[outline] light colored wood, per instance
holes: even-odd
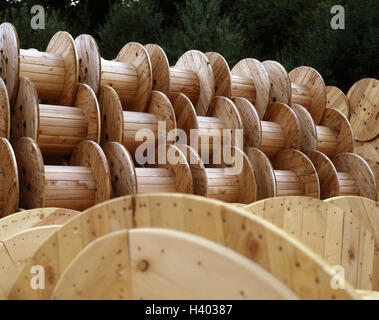
[[[63,274],[52,295],[52,299],[133,299],[137,300],[156,299],[263,299],[298,299],[291,291],[263,268],[229,249],[202,238],[181,232],[165,229],[143,229],[117,231],[98,239],[80,254],[70,267]],[[113,274],[104,285],[95,289],[94,284],[99,282],[99,275]],[[113,252],[113,256],[107,258],[107,262],[101,258],[101,253],[105,250]],[[84,273],[86,277],[78,282],[74,276],[79,273]],[[117,257],[116,249],[122,250],[121,257]],[[120,279],[116,277],[120,272],[126,275]],[[115,259],[119,262],[119,267],[116,266]],[[219,278],[225,279],[220,283]],[[75,287],[74,293],[71,287]]]
[[[267,60],[261,63],[266,70],[269,76],[271,88],[270,91],[270,98],[269,102],[274,103],[276,102],[285,104],[290,105],[292,91],[291,88],[291,83],[288,74],[286,70],[279,62],[271,60]]]
[[[371,278],[378,272],[373,262],[375,250],[375,234],[371,233],[370,229],[366,228],[366,223],[359,217],[359,213],[354,214],[330,203],[319,200],[302,197],[285,197],[267,199],[244,207],[244,210],[264,218],[273,223],[288,233],[293,235],[314,252],[323,257],[330,266],[339,265],[344,268],[345,280],[352,284],[356,288],[370,290],[378,290],[373,285]]]
[[[232,98],[232,75],[228,64],[224,57],[220,54],[216,52],[206,52],[205,54],[209,61],[212,67],[214,77],[215,85],[215,96],[222,96]]]
[[[237,76],[244,77],[248,78],[252,80],[255,86],[256,94],[256,98],[253,102],[256,109],[258,113],[260,119],[262,120],[268,106],[269,101],[270,89],[270,80],[267,72],[263,65],[259,61],[255,59],[248,58],[240,61],[232,68],[231,72],[233,76]]]
[[[315,123],[310,113],[302,106],[298,104],[294,104],[290,106],[295,113],[300,123],[302,136],[302,150],[306,151],[307,150],[312,150],[316,149],[317,141],[317,131]]]
[[[351,87],[347,94],[350,106],[350,121],[354,134],[355,139],[362,141],[368,141],[376,137],[379,133],[378,119],[379,115],[378,109],[379,103],[379,81],[376,79],[370,78],[366,78],[358,81]]]
[[[40,247],[19,276],[10,293],[9,298],[14,299],[49,299],[55,287],[63,272],[79,252],[91,242],[111,232],[123,229],[151,227],[156,228],[165,228],[183,231],[205,238],[225,246],[244,256],[262,267],[283,283],[301,299],[360,299],[350,285],[346,283],[345,289],[334,290],[330,288],[330,282],[333,276],[332,270],[325,264],[323,260],[300,243],[282,231],[263,220],[231,205],[197,196],[174,194],[156,194],[154,195],[141,195],[122,197],[96,206],[92,208],[63,226]],[[37,264],[44,266],[51,276],[46,284],[46,290],[31,290],[30,285],[30,267]]]
[[[327,108],[331,108],[336,109],[343,113],[346,117],[347,118],[349,118],[350,113],[349,106],[349,102],[346,96],[343,92],[343,91],[338,88],[334,86],[326,86],[327,98]]]
[[[10,107],[10,103],[8,93],[6,86],[0,75],[0,137],[3,137],[9,140],[10,136],[11,119],[10,114],[11,110]]]
[[[291,105],[296,104],[300,104],[309,111],[316,125],[320,123],[324,114],[327,103],[327,94],[324,81],[321,75],[313,68],[305,66],[301,66],[296,68],[289,73],[289,76],[291,83],[292,90]]]
[[[353,153],[341,153],[336,155],[331,159],[336,168],[338,172],[346,172],[350,174],[354,179],[358,188],[360,196],[368,198],[376,201],[376,197],[377,189],[375,176],[372,170],[366,161],[361,157]]]
[[[170,69],[170,94],[182,93],[186,95],[191,101],[196,106],[200,97],[200,84],[199,79],[197,75],[194,71],[190,70],[183,70],[172,67]]]

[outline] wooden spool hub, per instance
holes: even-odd
[[[353,129],[355,138],[360,141],[368,141],[376,137],[379,133],[379,81],[371,78],[365,78],[355,83],[350,89],[347,94],[350,106],[350,122]]]
[[[23,77],[20,80],[20,84],[16,102],[12,108],[12,132],[11,137],[14,144],[20,137],[29,137],[36,141],[44,156],[66,156],[71,154],[76,145],[85,140],[91,140],[98,143],[100,138],[100,114],[97,99],[91,88],[85,84],[79,84],[73,105],[73,107],[43,104],[39,102],[36,88],[31,80]]]
[[[257,186],[253,169],[251,164],[245,153],[238,148],[232,147],[232,156],[241,160],[236,162],[233,166],[224,164],[224,168],[206,168],[198,153],[191,147],[187,145],[178,145],[185,155],[190,165],[193,180],[194,194],[205,196],[211,198],[220,200],[231,203],[243,203],[247,204],[257,200]]]
[[[187,141],[180,141],[180,137],[178,143],[183,144],[188,144],[191,138],[191,146],[197,147],[197,151],[201,155],[202,159],[205,164],[220,164],[222,151],[222,146],[234,145],[235,141],[235,130],[239,129],[243,129],[242,121],[239,113],[233,102],[229,98],[217,96],[213,99],[208,116],[197,116],[196,111],[192,103],[188,97],[182,93],[172,95],[172,101],[178,127],[186,132]],[[215,157],[218,151],[219,158]],[[197,146],[195,141],[198,141]]]
[[[376,186],[374,174],[369,166],[364,159],[352,153],[341,153],[336,156],[338,167],[341,171],[343,167],[343,172],[337,170],[336,166],[333,163],[326,155],[316,150],[310,150],[305,152],[305,153],[314,165],[318,174],[320,185],[321,199],[325,199],[337,196],[352,195],[360,196],[376,200]],[[345,160],[346,161],[342,166],[339,164]]]
[[[179,93],[184,93],[190,99],[194,106],[197,114],[201,116],[206,116],[208,112],[211,102],[215,94],[215,84],[212,69],[208,59],[202,52],[195,50],[188,51],[181,56],[174,67],[170,67],[167,56],[161,47],[155,44],[148,44],[144,46],[150,55],[153,71],[153,88],[164,93],[170,98],[172,94]]]
[[[10,104],[7,89],[5,84],[3,80],[0,78],[0,137],[5,137],[3,138],[9,139],[10,135]]]
[[[163,147],[167,156],[174,156],[178,161],[174,164],[167,159],[166,164],[157,164],[153,167],[135,167],[131,155],[124,146],[116,142],[110,142],[104,145],[103,149],[109,163],[113,192],[112,197],[117,197],[125,195],[141,193],[171,192],[188,193],[193,193],[193,183],[189,165],[183,153],[175,145],[167,145]]]
[[[343,91],[338,88],[334,86],[326,86],[327,98],[327,108],[333,108],[338,110],[341,112],[349,119],[350,111],[349,102],[346,96]]]
[[[111,185],[108,164],[105,156],[99,145],[92,141],[83,141],[75,148],[70,159],[69,166],[56,166],[44,165],[41,152],[37,144],[30,137],[22,137],[15,145],[15,151],[20,178],[20,203],[22,207],[27,209],[43,207],[55,207],[71,209],[80,211],[92,206],[95,204],[109,199],[111,194]]]
[[[305,108],[295,103],[292,108],[295,112],[301,125],[302,131],[302,150],[318,150],[330,157],[338,153],[345,152],[353,152],[354,142],[352,128],[347,118],[339,111],[335,109],[329,108],[326,109],[323,117],[319,125],[315,125],[314,120],[309,112]]]
[[[109,86],[103,86],[100,90],[99,102],[101,113],[102,124],[101,141],[101,145],[112,141],[122,143],[134,157],[137,148],[142,144],[152,144],[154,148],[160,143],[165,143],[165,141],[159,141],[160,138],[165,139],[170,130],[176,129],[176,121],[173,107],[166,95],[158,91],[152,91],[151,98],[146,112],[124,111],[118,95],[114,89]],[[143,138],[136,139],[137,132],[142,137],[145,133],[148,138],[144,143]],[[159,125],[159,121],[164,121],[165,125]]]
[[[215,82],[215,96],[224,96],[230,98],[235,98],[239,97],[244,98],[253,103],[258,113],[260,119],[262,119],[269,103],[270,89],[270,83],[269,76],[261,62],[255,59],[243,59],[235,65],[231,71],[226,60],[218,53],[214,52],[205,53],[212,66]]]
[[[269,157],[276,155],[280,150],[287,149],[301,149],[302,135],[300,123],[294,111],[284,103],[275,102],[269,105],[263,118],[261,121],[255,108],[247,99],[241,98],[234,98],[233,100],[241,116],[243,122],[245,147],[254,147],[259,149],[262,151]]]
[[[13,149],[8,140],[1,137],[0,140],[0,218],[14,213],[18,210],[19,192],[19,182],[17,166],[16,160]]]
[[[66,106],[72,105],[75,95],[78,82],[78,62],[76,49],[74,40],[69,33],[60,31],[55,34],[50,41],[45,52],[41,52],[34,49],[28,50],[20,49],[17,33],[14,27],[8,23],[4,23],[0,25],[0,46],[1,58],[0,62],[1,76],[7,84],[8,91],[12,105],[16,96],[20,77],[28,77],[35,85],[39,99],[45,100],[50,104],[56,104]]]
[[[291,105],[298,104],[307,109],[311,115],[316,125],[319,125],[324,115],[327,104],[327,94],[324,81],[321,75],[314,69],[310,67],[303,66],[296,68],[289,73],[289,77],[291,82]]]
[[[272,197],[281,196],[306,196],[316,198],[320,198],[320,190],[319,181],[316,170],[310,159],[301,152],[293,149],[286,149],[279,152],[271,161],[263,152],[256,148],[249,147],[244,149],[253,166],[257,181],[258,189],[258,200]]]
[[[78,51],[79,63],[79,71],[80,81],[90,85],[97,95],[102,86],[109,86],[115,89],[123,106],[127,107],[129,110],[143,112],[147,107],[152,88],[152,68],[149,56],[145,48],[140,44],[136,42],[131,42],[125,45],[114,60],[106,60],[101,57],[99,49],[94,38],[84,33],[75,39],[75,43]]]

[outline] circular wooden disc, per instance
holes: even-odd
[[[379,133],[379,120],[378,122],[379,114],[379,81],[372,78],[366,78],[358,81],[351,87],[347,94],[350,106],[350,122],[356,139],[360,141],[368,141],[376,137]]]
[[[199,128],[198,122],[195,109],[191,101],[184,93],[178,93],[171,96],[171,99],[176,118],[177,128],[183,130],[187,136],[183,137],[180,133],[179,138],[178,144],[186,144],[190,142],[188,140],[191,136],[191,131]],[[185,137],[186,141],[182,141]]]
[[[232,76],[229,66],[227,62],[222,55],[216,52],[207,52],[205,54],[209,61],[212,67],[214,77],[215,85],[215,96],[223,96],[231,99]]]
[[[314,121],[311,115],[303,106],[296,104],[290,106],[295,113],[297,117],[301,127],[302,141],[302,150],[312,150],[316,149],[317,141],[317,135],[316,126]]]
[[[262,128],[260,119],[258,114],[255,108],[251,102],[244,98],[234,98],[233,101],[240,115],[241,119],[243,123],[244,135],[244,147],[254,147],[258,148],[261,146],[262,138]]]
[[[149,55],[152,67],[153,83],[153,89],[161,92],[165,94],[169,97],[171,93],[170,90],[170,67],[168,59],[163,49],[159,46],[155,44],[147,44],[144,46]]]
[[[288,74],[286,70],[279,62],[271,60],[267,60],[262,63],[266,70],[269,76],[271,86],[270,95],[270,102],[280,102],[288,105],[290,104],[292,92],[291,87],[291,83]]]
[[[186,52],[180,57],[175,66],[175,68],[185,70],[190,70],[196,73],[198,77],[200,85],[200,95],[197,103],[194,107],[198,116],[203,116],[207,115],[211,101],[212,101],[215,94],[215,82],[213,74],[212,67],[209,62],[206,56],[202,52],[195,50],[191,50]]]
[[[100,138],[100,131],[101,127],[100,120],[100,113],[98,101],[96,96],[94,92],[89,85],[82,83],[78,84],[78,88],[74,104],[74,106],[82,110],[84,115],[87,122],[87,136],[84,138],[87,140],[91,140],[99,144]]]
[[[112,186],[112,198],[137,193],[137,184],[136,173],[132,157],[127,150],[122,144],[115,142],[108,142],[103,146],[103,150],[107,158],[109,166]]]
[[[116,92],[112,87],[108,86],[103,86],[100,88],[99,101],[99,107],[101,114],[101,136],[100,141],[102,145],[108,142],[113,141],[117,142],[122,143],[124,126],[123,110],[121,102]]]
[[[3,80],[0,77],[0,137],[5,137],[3,138],[9,139],[10,137],[10,128],[11,124],[10,113],[11,112],[10,107],[10,103],[7,89],[5,84]]]
[[[85,140],[75,147],[70,160],[69,164],[73,166],[85,166],[90,168],[94,177],[96,181],[96,191],[95,200],[94,204],[110,199],[111,193],[111,187],[110,172],[108,164],[107,159],[103,151],[98,144],[92,141]]]
[[[136,96],[133,105],[127,105],[129,111],[138,111],[143,112],[146,110],[148,102],[150,98],[151,93],[153,84],[153,79],[152,66],[150,60],[149,55],[145,48],[140,44],[136,42],[130,42],[123,47],[116,58],[116,61],[122,62],[130,64],[134,66],[136,70],[138,78],[138,84]]]
[[[16,98],[18,87],[20,65],[19,56],[20,49],[19,45],[19,41],[17,32],[14,26],[9,23],[5,22],[0,25],[0,76],[4,81],[6,85],[8,92],[11,106]]]
[[[36,142],[32,139],[28,137],[22,137],[15,143],[14,148],[18,169],[20,188],[20,207],[27,209],[40,208],[44,207],[45,199],[45,171],[42,154]]]
[[[275,102],[270,104],[267,109],[263,120],[278,123],[280,124],[284,132],[285,136],[286,148],[298,149],[299,150],[301,149],[302,141],[302,132],[300,122],[295,112],[288,105],[279,102]]]
[[[212,101],[209,112],[209,116],[217,118],[221,120],[225,123],[227,129],[243,129],[242,120],[237,108],[234,104],[230,99],[225,97],[217,96]]]
[[[327,95],[324,81],[321,75],[314,69],[310,67],[305,66],[301,66],[294,69],[289,73],[290,82],[307,87],[310,91],[312,99],[311,105],[308,110],[314,120],[315,124],[318,125],[322,119],[327,103]]]
[[[158,121],[165,121],[166,127],[166,131],[162,133],[165,137],[170,130],[175,130],[177,127],[175,113],[173,106],[171,102],[167,96],[164,93],[154,90],[153,89],[147,112],[155,115]]]
[[[254,105],[259,115],[262,120],[268,106],[270,93],[270,81],[269,76],[267,72],[262,63],[255,59],[248,58],[242,60],[235,65],[231,71],[232,75],[250,78],[254,83],[256,90],[256,100]]]
[[[12,111],[12,118],[11,139],[12,143],[16,143],[20,137],[29,137],[36,141],[38,140],[39,128],[39,101],[37,92],[35,87],[32,81],[28,78],[21,77],[19,83],[19,88],[16,100],[14,104],[11,109]]]
[[[327,108],[333,108],[338,110],[344,114],[348,119],[349,117],[350,112],[349,107],[349,102],[346,96],[343,91],[338,88],[334,86],[326,86],[327,98]]]
[[[16,212],[18,208],[19,194],[19,180],[16,160],[15,155],[9,141],[1,137],[0,140],[0,170],[2,178],[0,181],[2,185],[1,189],[3,193],[3,204],[0,208],[0,218]]]
[[[248,147],[244,149],[244,150],[253,167],[255,174],[257,186],[258,195],[257,199],[260,200],[276,196],[276,189],[277,189],[275,176],[274,174],[274,170],[270,161],[266,155],[262,151],[257,148]]]
[[[332,128],[336,131],[337,135],[337,146],[336,153],[347,152],[353,152],[354,145],[354,141],[352,128],[348,120],[344,114],[340,111],[332,108],[326,108],[322,121],[321,120],[320,125],[330,128]]]
[[[353,176],[360,191],[360,195],[373,200],[376,201],[376,182],[374,174],[372,170],[366,161],[361,157],[353,153],[339,153],[331,159],[336,168],[338,172],[346,172]]]
[[[79,82],[87,84],[91,87],[95,94],[98,95],[100,86],[101,66],[101,58],[100,51],[96,42],[94,38],[90,35],[86,34],[82,34],[75,39],[75,43],[77,50],[79,65]]]
[[[333,197],[340,195],[340,185],[335,166],[329,158],[321,152],[317,150],[309,150],[304,152],[312,162],[317,172],[319,178],[320,186],[320,199],[325,199]]]
[[[52,38],[49,43],[47,47],[46,52],[50,53],[55,54],[62,57],[65,61],[65,78],[64,87],[62,92],[57,102],[57,104],[65,106],[71,106],[74,100],[78,82],[79,70],[78,57],[76,49],[75,42],[71,35],[67,32],[63,31],[58,31]]]
[[[295,172],[304,187],[304,196],[316,198],[320,198],[320,185],[317,173],[315,167],[309,158],[305,154],[298,150],[292,149],[287,149],[279,152],[276,156],[272,161],[273,167],[277,170],[287,170]]]

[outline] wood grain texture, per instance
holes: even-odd
[[[261,63],[268,73],[271,85],[270,94],[270,98],[269,102],[272,103],[278,102],[279,103],[283,103],[288,105],[290,104],[292,92],[291,87],[291,83],[288,74],[286,70],[279,62],[271,60],[267,60]]]
[[[232,75],[228,64],[224,57],[220,54],[216,52],[206,52],[205,54],[209,61],[212,67],[214,77],[215,85],[215,96],[222,96],[230,98],[232,97]]]
[[[349,119],[350,111],[349,102],[346,96],[342,90],[337,87],[333,86],[326,86],[327,98],[327,108],[331,108],[339,110],[341,112]]]
[[[0,78],[0,137],[3,137],[9,140],[10,136],[11,119],[10,115],[11,111],[10,106],[10,102],[7,89],[5,84],[1,77]]]

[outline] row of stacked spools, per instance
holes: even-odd
[[[81,35],[74,40],[67,32],[58,32],[52,38],[44,53],[33,49],[20,49],[16,30],[10,23],[2,23],[0,29],[0,217],[23,209],[55,207],[83,210],[110,198],[137,193],[168,192],[193,193],[233,203],[250,203],[264,198],[289,195],[300,195],[324,199],[340,195],[358,195],[376,200],[378,191],[378,115],[379,85],[376,79],[363,79],[354,84],[346,96],[337,87],[326,87],[321,75],[310,67],[299,67],[288,73],[277,61],[260,61],[250,58],[242,60],[231,69],[220,53],[189,50],[171,67],[163,49],[154,44],[143,45],[134,42],[126,44],[114,60],[103,60],[95,40],[89,35]],[[151,144],[154,159],[163,152],[165,157],[171,154],[176,160],[142,166],[136,158],[139,148]],[[242,168],[234,175],[227,171],[232,165],[222,151],[220,162],[214,163],[217,147],[229,146],[233,157],[242,159]],[[237,145],[234,138],[239,129],[243,130],[242,145]],[[142,133],[152,133],[152,139],[138,137]],[[179,131],[192,141],[181,141]]]

